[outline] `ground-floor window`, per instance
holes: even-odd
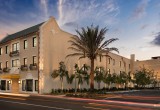
[[[1,80],[1,90],[6,90],[6,80]]]
[[[33,79],[27,79],[26,82],[26,91],[33,91]]]
[[[26,80],[22,80],[22,91],[25,91],[26,89]]]
[[[10,90],[10,84],[8,80],[7,83],[7,90]]]
[[[38,91],[38,80],[35,80],[35,91]]]

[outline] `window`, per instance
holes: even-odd
[[[27,58],[24,58],[24,65],[27,65]]]
[[[1,90],[6,90],[6,80],[1,80]]]
[[[122,72],[120,70],[120,76]]]
[[[8,80],[7,83],[7,90],[10,90],[10,85]]]
[[[110,58],[108,58],[108,64],[110,64]]]
[[[16,43],[12,44],[12,51],[16,51],[19,50],[19,43]]]
[[[12,67],[18,67],[19,65],[19,59],[14,59],[16,60],[12,60]]]
[[[28,46],[28,44],[27,40],[24,40],[24,48],[25,50]]]
[[[38,80],[35,80],[35,91],[38,91]]]
[[[35,37],[33,37],[33,47],[36,47],[37,45],[37,38]]]
[[[113,65],[115,65],[115,59],[113,59]]]
[[[9,50],[7,45],[6,47],[6,54],[10,53],[7,51]]]
[[[10,67],[8,65],[8,61],[6,61],[6,68]]]
[[[2,48],[0,48],[0,55],[2,55]]]
[[[129,65],[129,70],[130,68],[130,63]]]
[[[121,60],[119,63],[119,64],[121,68]]]
[[[33,56],[33,64],[36,64],[37,63],[37,59],[36,56]]]
[[[25,91],[26,89],[26,81],[24,80],[22,80],[22,91]]]

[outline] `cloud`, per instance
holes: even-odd
[[[90,25],[89,23],[96,23],[96,22],[100,23],[100,22],[104,24],[112,24],[116,22],[116,16],[120,13],[118,5],[116,4],[114,0],[107,1],[103,2],[99,2],[96,0],[59,0],[58,5],[58,15],[59,13],[58,21],[58,25],[59,23],[60,27],[65,28],[65,26],[67,30],[68,26],[72,27],[71,26],[75,27],[77,25],[83,25],[88,23]],[[103,17],[103,21],[101,20]]]
[[[151,43],[157,46],[160,46],[160,32],[158,32],[154,39]]]
[[[134,21],[140,19],[146,15],[146,9],[150,0],[142,0],[138,5],[134,11],[133,12],[130,18],[131,21]]]
[[[45,18],[43,19],[48,19],[49,16],[48,11],[48,0],[40,0],[41,8],[44,13],[45,17],[44,15]]]
[[[141,26],[140,29],[143,30],[147,28],[148,26],[149,25],[145,24]]]
[[[67,26],[76,27],[78,26],[76,22],[68,22],[63,25]]]

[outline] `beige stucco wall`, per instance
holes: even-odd
[[[156,75],[158,80],[160,80],[160,59],[149,59],[151,60],[137,61],[135,63],[135,70],[139,70],[141,68],[145,68],[151,70],[155,71],[154,72],[154,75]]]
[[[79,64],[81,67],[83,64],[87,64],[90,65],[90,61],[87,58],[79,60],[78,57],[72,57],[66,58],[66,57],[69,53],[73,53],[73,51],[68,49],[68,48],[70,45],[69,41],[73,35],[68,33],[61,30],[57,24],[55,19],[54,18],[50,18],[50,20],[48,21],[41,27],[40,32],[40,87],[41,93],[51,92],[51,89],[56,89],[61,87],[59,78],[57,78],[53,80],[51,76],[51,72],[52,74],[53,70],[58,69],[60,60],[61,61],[64,61],[70,74],[74,74],[74,67],[75,63]],[[115,64],[113,67],[112,59],[110,64],[107,64],[107,59],[109,58],[103,57],[101,62],[100,62],[98,57],[95,61],[95,66],[102,66],[106,69],[110,69],[112,74],[115,69],[115,73],[120,73],[120,71],[126,71],[126,72],[130,71],[129,67],[128,66],[130,63],[130,59],[111,53],[108,55],[111,55],[112,58],[115,59]],[[68,84],[64,81],[64,88],[74,88],[75,84],[74,83],[70,85]],[[84,88],[88,88],[90,86],[85,84],[80,87]],[[121,61],[121,68],[119,65],[119,61]],[[95,82],[95,88],[97,88],[97,84]],[[126,67],[124,67],[124,62],[126,63]],[[105,87],[103,83],[101,87]]]

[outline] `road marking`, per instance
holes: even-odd
[[[71,110],[73,109],[68,109],[55,107],[48,106],[40,105],[32,104],[26,103],[16,102],[10,101],[0,100],[1,102],[5,102],[18,104],[25,105],[34,106],[38,107],[49,108],[63,110]]]
[[[111,109],[107,109],[105,108],[106,109],[101,108],[97,108],[93,107],[84,106],[82,107],[91,109],[102,110],[109,110]]]
[[[134,109],[143,110],[152,110],[148,108],[143,108],[132,106],[126,106],[116,105],[110,104],[106,104],[92,103],[88,103],[93,106],[98,106],[103,107],[101,106],[105,107],[118,108],[120,108],[130,110],[136,110]]]

